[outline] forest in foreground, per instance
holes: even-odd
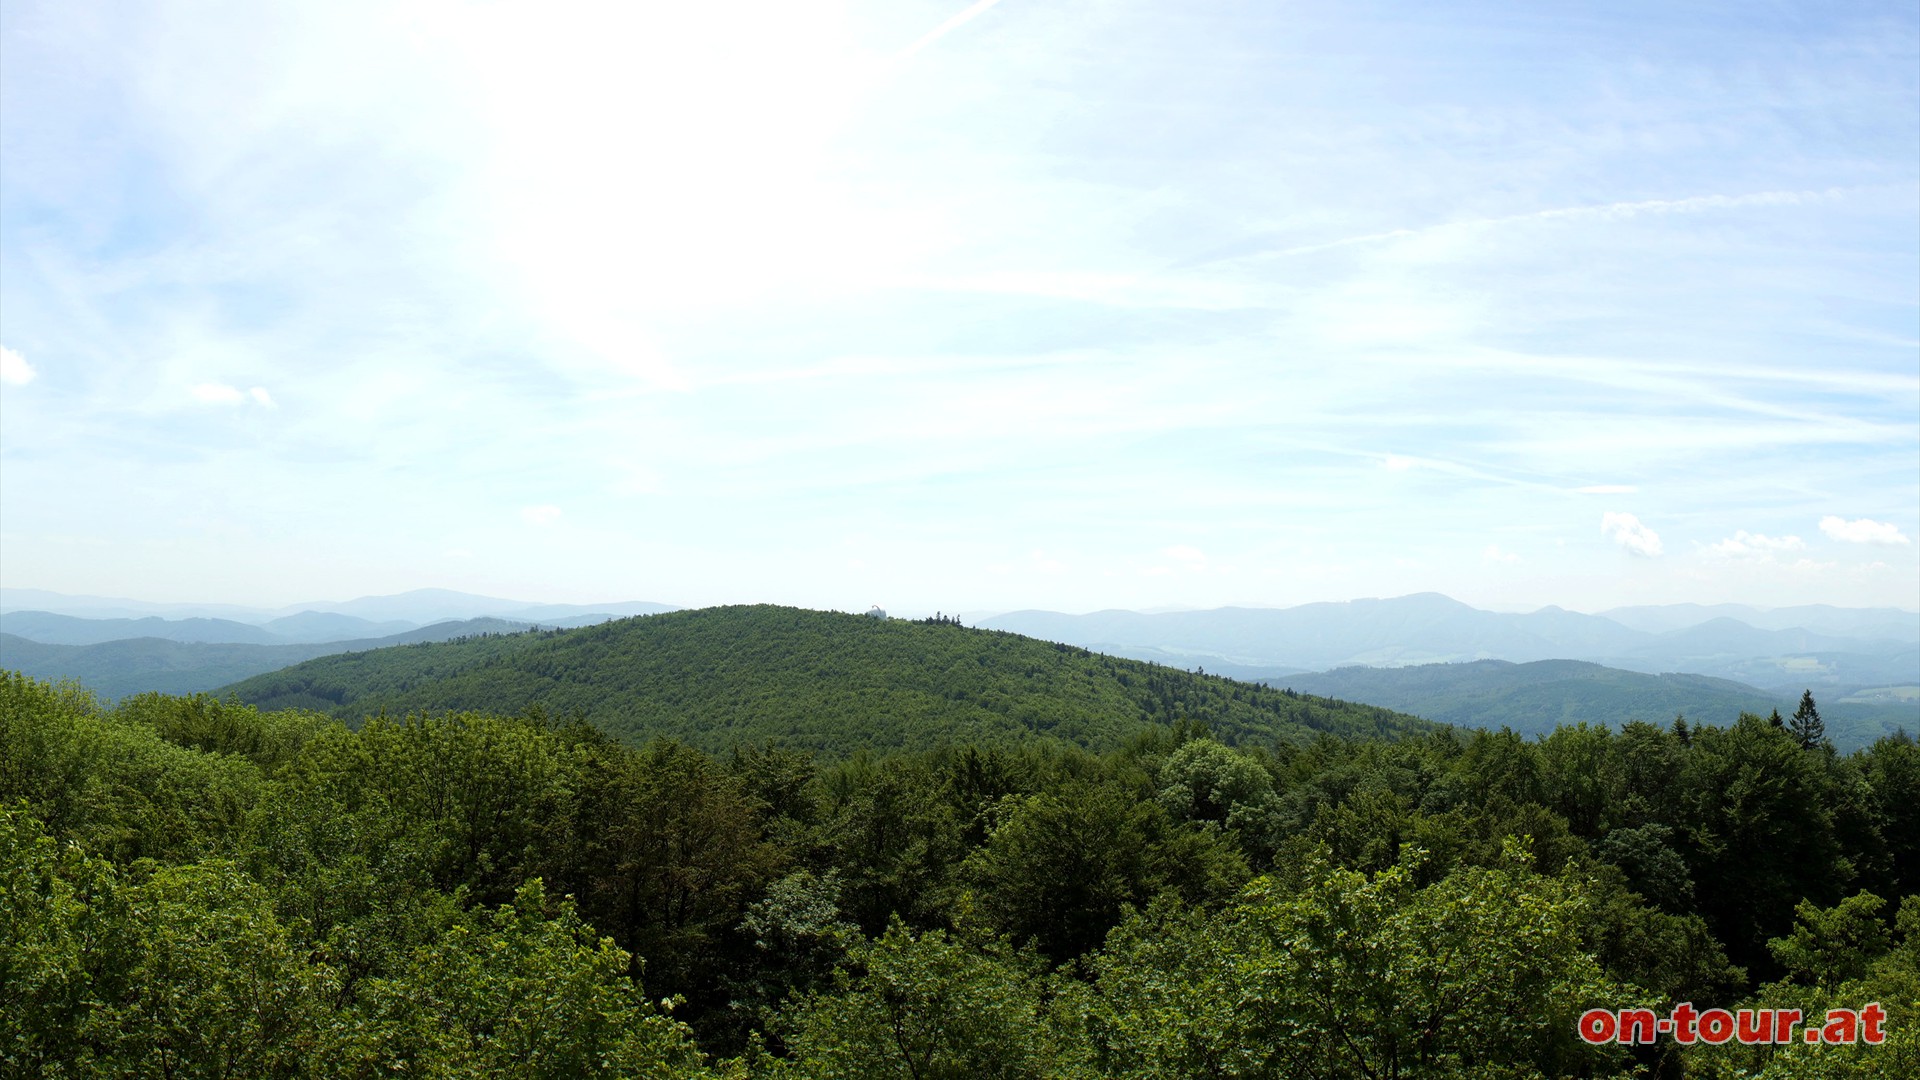
[[[14,1076],[1246,1077],[1920,1076],[1920,747],[1902,734],[1848,755],[1757,715],[1725,728],[1648,724],[1562,727],[1543,737],[1392,724],[1387,732],[1217,731],[1184,715],[1134,720],[1090,749],[1028,723],[1021,738],[965,739],[965,725],[871,749],[853,731],[829,753],[743,738],[722,749],[671,737],[608,734],[605,717],[545,710],[536,702],[376,715],[353,726],[323,712],[149,693],[104,708],[82,690],[6,674],[0,697],[0,1068]],[[1587,1008],[1885,1007],[1883,1045],[1586,1045],[1574,1025]],[[1002,715],[1078,715],[1012,701]],[[1238,684],[1207,680],[1223,703]]]

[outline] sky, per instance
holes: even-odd
[[[266,606],[437,587],[540,601],[773,602],[853,611],[1271,606],[1432,591],[1501,610],[1690,602],[1920,607],[1920,9],[1909,3],[1402,3],[1022,0],[596,4],[387,0],[297,4],[8,0],[0,30],[0,584],[73,593]]]

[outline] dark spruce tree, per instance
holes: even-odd
[[[1798,741],[1803,749],[1812,749],[1825,741],[1825,728],[1810,691],[1805,689],[1799,705],[1787,725],[1788,730]]]

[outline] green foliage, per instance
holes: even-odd
[[[356,734],[339,728],[322,731],[282,773],[274,795],[278,821],[292,817],[315,830],[306,849],[325,861],[354,856],[374,858],[395,847],[404,849],[434,887],[447,891],[464,885],[477,901],[500,902],[510,898],[551,846],[550,830],[569,804],[577,750],[532,721],[459,714],[415,717],[399,722],[376,718]],[[278,805],[302,808],[292,816],[277,811]]]
[[[682,744],[660,740],[638,754],[610,745],[589,753],[580,770],[564,814],[568,843],[554,855],[559,879],[577,896],[587,917],[647,959],[664,983],[680,991],[717,992],[718,975],[704,961],[717,939],[740,923],[745,908],[782,869],[781,851],[765,838],[760,805],[746,794],[742,781],[705,755]]]
[[[1605,835],[1598,847],[1598,854],[1606,861],[1622,870],[1634,890],[1655,905],[1666,911],[1685,911],[1691,909],[1693,902],[1693,884],[1685,861],[1672,845],[1675,830],[1663,824],[1649,823],[1638,827],[1613,829]]]
[[[1897,1074],[1920,1053],[1920,901],[1914,898],[1920,755],[1910,738],[1890,738],[1845,758],[1754,715],[1729,728],[1567,727],[1534,741],[1509,732],[1429,730],[1393,740],[1332,737],[1234,747],[1193,721],[1138,729],[1104,754],[1035,738],[881,753],[856,746],[857,712],[827,758],[764,742],[734,744],[722,759],[674,739],[629,747],[578,719],[457,713],[373,718],[356,731],[326,718],[204,698],[141,697],[104,712],[83,691],[7,676],[0,691],[0,1073],[31,1075],[702,1075],[713,1054],[744,1054],[729,1068],[802,1075],[1203,1076],[1585,1076],[1626,1067],[1625,1051],[1574,1044],[1572,1018],[1585,1005],[1770,1002],[1807,1009],[1882,1001],[1894,1018],[1888,1047],[1635,1051],[1632,1062],[1666,1076]],[[952,626],[903,624],[933,652],[999,638]],[[1065,679],[1097,660],[1045,649]]]
[[[1126,929],[1096,964],[1101,995],[1093,1028],[1103,1075],[1355,1076],[1584,1075],[1609,1064],[1610,1054],[1578,1043],[1572,1021],[1586,1005],[1620,1000],[1626,989],[1611,982],[1581,945],[1588,905],[1580,883],[1533,872],[1529,856],[1512,846],[1507,866],[1463,869],[1428,887],[1415,887],[1418,853],[1373,877],[1316,862],[1297,891],[1266,878],[1252,884],[1234,910],[1208,921],[1163,912]]]
[[[147,727],[99,714],[90,696],[72,686],[53,687],[12,673],[0,673],[0,803],[23,799],[54,836],[83,841],[89,850],[123,861],[144,856],[178,860],[232,849],[261,782],[258,768],[243,759],[197,753],[168,743]]]
[[[124,905],[112,866],[87,856],[76,846],[59,844],[20,806],[0,806],[0,989],[6,994],[6,1007],[0,1010],[0,1061],[7,1075],[57,1077],[86,1075],[94,1069],[97,1007],[124,981],[108,958],[126,954]]]
[[[1798,975],[1835,980],[1811,984],[1787,979],[1763,986],[1757,995],[1742,1003],[1746,1007],[1800,1010],[1816,1026],[1826,1019],[1829,1008],[1859,1009],[1877,1002],[1886,1011],[1882,1044],[1810,1045],[1799,1039],[1777,1047],[1695,1046],[1685,1055],[1688,1076],[1713,1079],[1754,1078],[1761,1080],[1873,1080],[1920,1075],[1920,896],[1905,897],[1894,919],[1898,945],[1877,917],[1878,897],[1858,893],[1834,908],[1804,910],[1792,936],[1772,942],[1791,957],[1787,966],[1798,968]]]
[[[1097,946],[1128,907],[1142,905],[1162,891],[1173,891],[1191,902],[1203,903],[1229,894],[1246,875],[1245,865],[1214,828],[1173,826],[1159,802],[1137,800],[1109,785],[1075,784],[1036,794],[1010,798],[998,808],[998,822],[987,841],[969,860],[970,877],[977,883],[976,908],[990,925],[1021,943],[1031,942],[1056,962],[1075,958]]]
[[[1877,915],[1886,904],[1882,897],[1863,891],[1826,910],[1804,900],[1795,907],[1796,923],[1790,936],[1769,940],[1768,948],[1793,979],[1810,979],[1813,985],[1825,988],[1862,977],[1873,960],[1887,951],[1892,941],[1888,929]]]
[[[1850,873],[1834,830],[1832,777],[1823,756],[1806,753],[1789,733],[1771,727],[1764,719],[1748,714],[1731,728],[1697,728],[1683,767],[1684,814],[1673,824],[1682,830],[1698,891],[1701,912],[1736,962],[1755,971],[1771,966],[1764,940],[1788,930],[1800,899],[1829,903],[1836,900]]]
[[[1636,1003],[1673,1005],[1682,1002],[1723,1002],[1735,1000],[1746,986],[1746,972],[1728,962],[1723,948],[1702,918],[1688,910],[1672,911],[1648,906],[1627,884],[1627,875],[1617,866],[1602,860],[1584,860],[1577,871],[1584,875],[1590,906],[1586,934],[1591,950],[1609,974],[1652,995]]]
[[[1055,986],[1032,957],[1019,954],[996,942],[971,943],[935,929],[916,937],[898,922],[862,952],[839,992],[813,994],[798,1002],[783,1025],[790,1056],[773,1073],[800,1077],[923,1080],[1017,1080],[1086,1076],[1070,1019],[1055,1018],[1060,1002]]]
[[[1175,821],[1211,823],[1227,828],[1251,855],[1258,857],[1270,854],[1278,842],[1277,830],[1280,808],[1272,774],[1256,759],[1208,739],[1194,739],[1178,747],[1158,770],[1158,799]]]
[[[112,959],[126,961],[120,999],[103,1003],[88,1020],[103,1042],[101,1056],[131,1073],[164,1076],[304,1076],[303,1059],[324,1009],[315,1007],[313,981],[325,981],[325,969],[308,970],[297,958],[264,890],[231,863],[217,861],[162,868],[147,880],[126,889],[124,913],[130,950]]]
[[[276,917],[268,891],[232,862],[218,860],[159,867],[145,860],[122,872],[72,846],[61,849],[22,810],[0,809],[0,979],[10,1005],[0,1012],[0,1061],[9,1075],[344,1077],[388,1075],[644,1076],[666,1078],[709,1076],[688,1029],[651,1006],[627,974],[631,958],[583,922],[568,903],[549,904],[537,878],[524,885],[510,905],[455,915],[385,974],[365,980],[350,1000],[342,996],[342,971],[303,950]]]
[[[1920,893],[1920,748],[1911,736],[1903,735],[1881,739],[1854,760],[1867,789],[1867,814],[1887,853],[1887,865],[1882,884],[1890,895],[1909,895]]]
[[[538,878],[521,886],[512,903],[464,915],[429,944],[416,948],[409,964],[396,978],[375,980],[363,994],[367,1006],[356,1022],[329,1033],[324,1062],[327,1075],[368,1076],[404,1070],[434,1076],[505,1075],[557,1079],[598,1076],[677,1078],[709,1075],[687,1028],[647,1002],[627,974],[630,956],[585,924],[569,903],[550,904]]]
[[[849,915],[868,935],[880,934],[896,914],[916,926],[936,925],[949,905],[953,870],[966,855],[965,831],[970,815],[945,794],[942,777],[926,758],[880,758],[860,753],[821,777],[824,820],[821,837],[844,875],[844,904]]]
[[[840,884],[837,870],[820,875],[800,869],[771,884],[763,898],[749,905],[738,929],[751,937],[750,959],[731,979],[729,1007],[737,1024],[764,1032],[774,1025],[780,1006],[791,994],[803,995],[826,989],[851,952],[865,944],[857,926],[845,918],[839,906]]]
[[[70,845],[61,849],[22,810],[0,809],[0,982],[10,999],[0,1029],[0,1052],[9,1066],[29,1075],[296,1076],[324,1011],[314,991],[329,973],[299,964],[262,888],[228,861],[158,867],[144,860],[126,874]]]
[[[269,773],[291,760],[308,740],[335,721],[319,713],[291,710],[263,714],[252,706],[220,701],[204,694],[173,698],[159,693],[144,693],[122,699],[111,713],[116,721],[146,726],[165,740],[179,746],[243,757]]]

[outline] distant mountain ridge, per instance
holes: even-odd
[[[1825,605],[1806,605],[1769,609],[1733,604],[1711,605],[1679,604],[1608,609],[1597,614],[1633,629],[1655,633],[1679,630],[1726,617],[1761,630],[1801,629],[1844,637],[1882,638],[1920,644],[1920,615],[1895,608],[1852,609]]]
[[[1730,727],[1741,713],[1791,715],[1799,695],[1774,695],[1747,684],[1699,675],[1638,673],[1580,661],[1554,660],[1516,664],[1496,659],[1395,668],[1346,667],[1319,673],[1293,674],[1266,680],[1267,684],[1342,700],[1359,701],[1462,726],[1494,728],[1506,726],[1527,735],[1548,734],[1556,725],[1580,723],[1614,727],[1632,719],[1664,725],[1681,713],[1695,723]],[[1915,708],[1898,702],[1854,703],[1831,698],[1818,702],[1831,740],[1844,752],[1862,747],[1904,726],[1911,734],[1920,730],[1911,718]]]
[[[1120,656],[1250,680],[1354,666],[1399,667],[1492,660],[1521,664],[1550,660],[1575,660],[1648,675],[1682,672],[1742,682],[1771,697],[1796,696],[1805,687],[1832,701],[1868,688],[1920,686],[1920,613],[1891,608],[1849,609],[1816,604],[1768,610],[1732,604],[1623,607],[1593,616],[1552,606],[1525,613],[1488,612],[1432,592],[1400,597],[1272,608],[1235,607],[1150,613],[1110,610],[1081,615],[1028,610],[971,618],[970,623]],[[7,653],[25,657],[25,643],[94,647],[133,637],[209,645],[332,645],[327,650],[258,654],[245,662],[251,672],[270,655],[309,658],[449,620],[489,617],[548,627],[581,626],[626,616],[673,610],[658,603],[538,604],[432,588],[272,610],[213,605],[166,605],[0,588],[0,632],[18,637]],[[175,648],[163,662],[150,644],[119,651],[140,672],[168,671],[169,687],[205,689],[233,679],[190,672],[196,654],[223,676],[239,670],[233,656]],[[67,657],[65,675],[85,671],[126,684],[98,653]],[[1920,730],[1920,702],[1914,702],[1912,726]],[[51,654],[34,653],[36,663],[52,663]]]
[[[439,589],[424,589],[386,596],[370,596],[342,602],[317,602],[272,609],[211,605],[165,604],[7,588],[0,590],[0,631],[47,644],[90,644],[145,637],[187,642],[250,644],[282,644],[361,640],[383,637],[447,621],[489,618],[549,626],[579,626],[612,619],[676,610],[670,605],[644,601],[591,604],[533,603]]]
[[[1751,683],[1773,694],[1808,686],[1847,691],[1866,686],[1920,684],[1920,613],[1883,609],[1795,608],[1767,620],[1772,625],[1803,615],[1822,629],[1751,625],[1720,609],[1689,607],[1662,620],[1659,609],[1621,609],[1633,622],[1671,627],[1657,632],[1628,626],[1611,618],[1550,607],[1523,614],[1487,612],[1434,593],[1275,609],[1233,608],[1148,615],[1119,610],[1072,615],[1040,611],[1013,612],[981,620],[980,625],[1129,656],[1145,650],[1184,658],[1191,664],[1241,675],[1265,665],[1274,673],[1356,666],[1393,667],[1489,660],[1521,663],[1568,658],[1643,673],[1688,672]]]
[[[46,644],[65,645],[87,645],[119,640],[151,638],[182,642],[268,645],[289,643],[287,639],[263,627],[226,619],[194,617],[173,620],[151,615],[140,618],[86,618],[41,611],[14,611],[0,614],[0,632]]]
[[[276,644],[182,641],[151,637],[111,640],[81,644],[48,644],[0,631],[0,667],[45,680],[75,679],[103,698],[112,699],[150,691],[174,694],[195,694],[321,656],[488,634],[518,633],[530,628],[528,624],[495,619],[473,619],[440,623],[374,639]]]

